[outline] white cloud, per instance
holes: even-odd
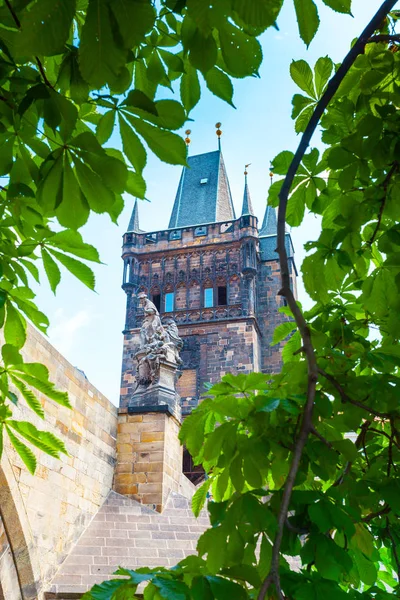
[[[82,309],[72,315],[67,315],[64,308],[58,308],[55,312],[51,321],[51,325],[48,332],[49,336],[49,340],[58,350],[62,354],[69,354],[78,341],[83,329],[87,328],[98,316],[89,309]]]

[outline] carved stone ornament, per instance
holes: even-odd
[[[159,313],[154,303],[149,300],[146,294],[142,292],[138,294],[138,299],[144,311],[144,318],[140,332],[140,345],[138,350],[135,355],[135,360],[137,364],[137,389],[150,386],[159,382],[161,363],[166,362],[175,366],[176,370],[182,363],[179,353],[184,343],[179,336],[176,324],[172,318],[166,318],[163,325],[161,321]]]

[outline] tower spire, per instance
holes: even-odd
[[[245,169],[244,173],[245,177],[245,181],[243,201],[241,216],[248,215],[254,215],[255,214],[253,209],[247,180],[248,172],[247,170],[251,163],[245,165]]]
[[[277,221],[276,212],[275,208],[271,207],[272,206],[267,205],[261,229],[259,232],[259,236],[262,237],[262,236],[277,235]]]
[[[140,233],[141,231],[139,224],[138,202],[135,198],[135,202],[131,216],[128,227],[128,232]]]

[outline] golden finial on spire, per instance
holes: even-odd
[[[274,173],[273,172],[274,168],[271,162],[270,165],[270,171],[269,175],[270,179],[270,183],[272,186],[273,180]]]
[[[191,141],[190,137],[189,137],[191,133],[191,130],[189,129],[188,128],[185,132],[186,137],[184,141],[185,141],[185,142],[188,147]]]
[[[219,151],[221,148],[221,138],[222,132],[220,128],[221,127],[221,123],[219,122],[217,122],[215,126],[216,128],[216,132],[218,139],[218,143]]]
[[[245,168],[244,175],[247,176],[248,172],[247,170],[248,168],[251,164],[251,163],[247,164],[246,163]]]

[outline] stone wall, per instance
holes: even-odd
[[[0,498],[1,510],[12,546],[23,548],[22,540],[12,539],[18,528],[11,521],[14,517],[21,525],[21,532],[29,557],[27,557],[38,591],[31,598],[41,598],[41,589],[45,589],[74,543],[102,504],[112,486],[116,449],[117,409],[97,389],[92,386],[81,372],[70,364],[33,328],[29,327],[28,340],[23,350],[24,359],[28,362],[42,362],[48,367],[51,379],[59,389],[68,392],[73,409],[69,410],[38,394],[47,418],[43,422],[21,401],[19,407],[14,409],[15,419],[32,421],[38,427],[52,432],[63,439],[69,454],[58,461],[40,451],[34,451],[38,461],[36,475],[30,474],[17,454],[6,440],[0,471]]]
[[[281,353],[282,345],[271,346],[271,343],[274,331],[277,325],[288,320],[288,317],[279,312],[279,309],[285,305],[284,298],[278,294],[281,287],[280,267],[278,261],[268,261],[261,264],[259,271],[257,282],[257,320],[259,324],[262,335],[261,353],[260,357],[261,365],[261,370],[266,373],[276,373],[280,371],[282,358]],[[296,275],[293,261],[291,259],[289,263],[292,286],[295,297],[297,297],[296,280]]]
[[[128,409],[121,409],[118,420],[117,455],[117,464],[115,472],[114,489],[117,493],[127,496],[151,507],[158,512],[162,511],[171,491],[177,492],[184,491],[181,487],[182,467],[182,449],[178,438],[180,423],[170,414],[163,412],[149,412],[141,414],[128,414]],[[185,485],[185,492],[192,485],[189,481],[189,486]]]

